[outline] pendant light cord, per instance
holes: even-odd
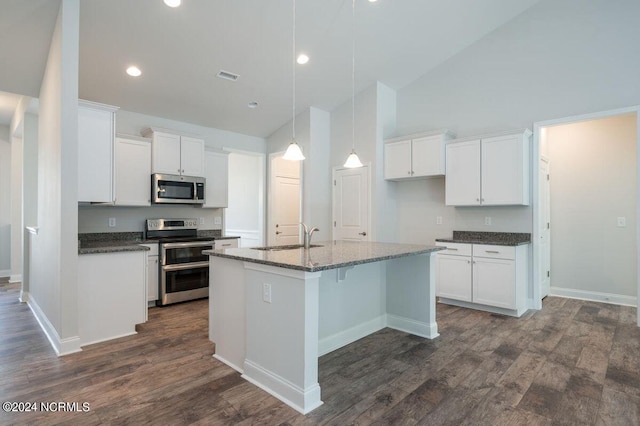
[[[293,22],[292,29],[293,27],[292,36],[292,73],[293,77],[292,90],[292,140],[295,141],[295,132],[296,92],[296,61],[295,57],[296,47],[296,0],[293,0]]]
[[[352,77],[352,139],[352,153],[355,149],[355,0],[352,0]]]

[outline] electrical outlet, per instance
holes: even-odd
[[[217,225],[221,225],[222,221],[222,218],[220,217],[214,217],[214,224]]]
[[[116,227],[116,218],[112,217],[111,216],[108,220],[108,226],[111,227]]]
[[[199,219],[199,223],[200,225],[204,225],[205,223],[205,219],[204,217],[200,217]]]
[[[626,227],[626,217],[617,217],[617,226],[620,227]]]
[[[442,216],[437,216],[436,219],[436,224],[438,225],[442,225],[443,221],[442,223]]]
[[[485,217],[484,224],[487,226],[491,226],[492,224],[492,218],[490,217]]]
[[[267,283],[263,283],[263,301],[267,303],[271,303],[272,302],[271,291],[271,285]]]

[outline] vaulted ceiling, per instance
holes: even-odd
[[[80,49],[79,92],[81,98],[116,105],[123,109],[256,136],[266,137],[291,119],[292,96],[292,0],[184,0],[179,8],[169,8],[160,0],[82,0],[80,16]],[[355,0],[356,93],[377,80],[394,89],[400,89],[533,5],[540,0],[379,0],[375,2]],[[351,98],[351,0],[297,0],[297,52],[307,52],[311,59],[307,65],[297,65],[297,111],[313,106],[329,111]],[[58,0],[0,0],[0,90],[37,97],[59,4]],[[240,74],[236,82],[215,78],[219,70]],[[142,69],[142,76],[134,79],[124,73],[131,63]],[[247,104],[256,101],[259,108],[249,109]]]

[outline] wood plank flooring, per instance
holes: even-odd
[[[371,425],[640,425],[640,330],[636,325],[635,308],[548,297],[542,310],[519,319],[438,304],[437,318],[441,336],[431,341],[386,328],[319,359],[319,377],[324,405],[305,417],[241,378],[239,374],[211,357],[216,347],[208,339],[207,300],[151,309],[148,322],[140,326],[136,335],[86,347],[81,353],[57,358],[27,306],[18,302],[19,284],[0,284],[0,401],[90,403],[89,412],[60,412],[0,413],[0,424],[139,425],[223,424],[258,425]]]

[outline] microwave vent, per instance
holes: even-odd
[[[221,70],[215,75],[220,78],[232,81],[237,81],[240,76],[236,74],[227,71]]]

